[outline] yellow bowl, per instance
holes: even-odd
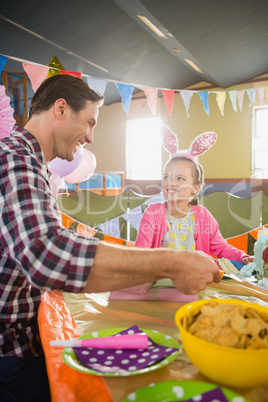
[[[264,383],[268,381],[268,349],[249,350],[223,346],[203,340],[187,332],[182,325],[182,318],[196,314],[204,304],[213,301],[219,303],[223,303],[241,305],[246,308],[250,307],[255,309],[256,311],[268,313],[268,309],[257,304],[235,299],[228,299],[224,300],[218,299],[207,299],[193,302],[185,305],[176,312],[175,321],[180,331],[182,343],[185,351],[187,355],[195,367],[204,375],[215,382],[227,386],[241,388],[247,388],[256,386]]]

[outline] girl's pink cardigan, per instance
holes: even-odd
[[[248,256],[246,253],[228,244],[226,240],[222,236],[219,230],[218,223],[209,211],[204,206],[191,206],[195,220],[195,231],[194,236],[196,249],[220,258],[222,257],[241,262],[243,258]],[[165,208],[166,202],[151,204],[145,211],[141,220],[139,230],[135,244],[136,247],[147,248],[159,248],[161,244],[162,236],[169,230],[166,218],[166,212]]]

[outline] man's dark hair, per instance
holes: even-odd
[[[57,99],[63,98],[74,112],[77,113],[85,107],[87,101],[98,103],[100,107],[103,103],[103,96],[91,89],[83,79],[68,75],[58,74],[47,79],[40,85],[32,99],[29,109],[29,114],[28,121],[34,115],[47,110],[54,104]]]

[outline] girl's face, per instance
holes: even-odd
[[[162,182],[162,190],[164,195],[167,200],[171,202],[178,201],[188,203],[190,199],[193,195],[199,191],[201,185],[194,184],[193,171],[192,161],[178,160],[171,161],[167,164],[165,170]]]

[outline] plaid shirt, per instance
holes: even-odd
[[[60,289],[69,292],[81,292],[85,286],[93,261],[98,243],[98,239],[89,239],[81,237],[63,227],[60,213],[55,200],[52,196],[49,183],[49,173],[45,159],[39,144],[33,136],[23,129],[16,127],[10,136],[0,141],[0,293],[0,356],[11,356],[30,357],[39,355],[43,353],[39,335],[37,320],[37,312],[44,290]]]

